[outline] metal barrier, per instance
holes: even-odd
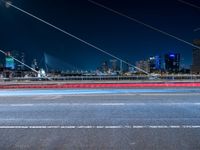
[[[48,77],[42,78],[34,77],[18,78],[20,77],[10,78],[0,78],[0,81],[126,81],[138,81],[136,80],[149,81],[153,80],[156,81],[162,81],[170,80],[168,81],[179,80],[200,80],[200,75],[166,75],[162,76],[157,76],[153,77],[145,76],[76,76],[58,77]]]

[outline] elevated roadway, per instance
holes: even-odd
[[[176,149],[187,150],[200,150],[200,98],[200,88],[163,88],[165,89],[145,88],[141,89],[136,88],[134,89],[45,89],[33,89],[9,90],[5,89],[0,91],[0,149],[64,149],[85,149],[90,150],[99,149],[103,150],[112,149],[119,150],[123,149],[152,150],[172,150]]]

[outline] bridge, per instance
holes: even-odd
[[[200,144],[200,79],[200,75],[164,75],[154,76],[143,71],[147,75],[135,76],[79,76],[55,77],[49,76],[41,78],[0,78],[0,149],[71,149],[84,149],[91,150],[98,149],[105,150],[109,149],[122,150],[134,149],[143,150],[147,149],[150,150],[172,150],[176,149],[187,150],[200,150]],[[72,34],[67,32],[40,18],[16,6],[10,2],[2,0],[7,6],[15,9],[49,26],[103,53],[130,65],[129,63],[114,55]],[[144,26],[196,48],[200,48],[187,41],[123,14],[91,0],[88,0],[92,3],[114,13],[136,22]],[[38,71],[25,64],[23,64],[37,74]],[[12,58],[21,63],[17,58]],[[0,50],[4,54],[4,50]],[[139,67],[138,70],[142,71]]]

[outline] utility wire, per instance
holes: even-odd
[[[133,67],[138,70],[148,75],[150,75],[150,74],[142,69],[139,68],[120,58],[100,48],[80,38],[60,28],[40,18],[20,8],[16,6],[9,2],[5,2],[4,0],[2,1],[6,3],[5,4],[18,10],[19,11],[20,11],[29,16],[41,22],[42,22],[47,25],[67,35],[87,45],[107,55],[124,63],[132,67]]]
[[[115,10],[106,6],[96,2],[92,0],[89,0],[87,1],[95,5],[105,9],[116,14],[128,19],[135,22],[148,28],[158,32],[165,35],[175,39],[186,44],[198,49],[200,49],[200,47],[189,42],[185,40],[173,35],[169,33],[159,29],[143,22],[139,20],[129,16],[125,14]]]

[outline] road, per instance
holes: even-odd
[[[49,149],[78,150],[82,149],[93,150],[97,149],[102,150],[112,149],[117,150],[127,150],[131,149],[135,150],[172,150],[176,149],[187,150],[200,150],[200,88],[180,88],[178,89],[92,89],[76,89],[66,90],[62,89],[48,90],[0,90],[0,149]]]

